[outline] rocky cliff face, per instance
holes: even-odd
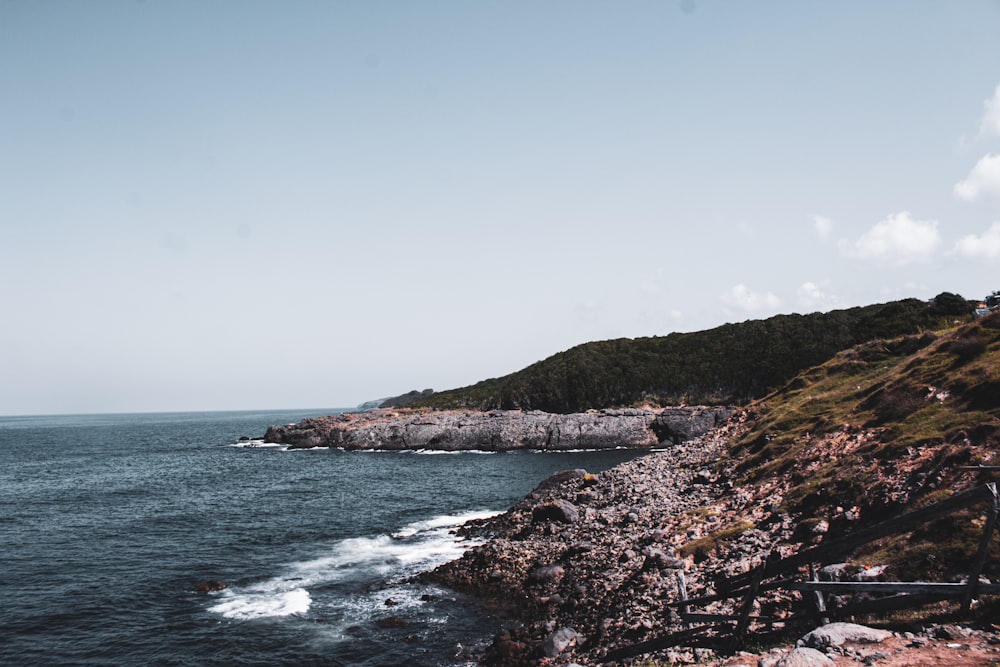
[[[291,448],[333,447],[346,449],[429,450],[455,451],[470,450],[503,451],[518,449],[561,451],[574,449],[649,448],[667,441],[677,443],[699,436],[728,419],[734,410],[724,407],[681,407],[654,410],[638,409],[605,410],[574,414],[510,411],[443,411],[379,410],[305,419],[299,423],[269,428],[265,436],[267,442],[287,444]]]

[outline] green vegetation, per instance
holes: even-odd
[[[702,561],[722,545],[750,530],[754,529],[756,525],[750,521],[743,520],[714,532],[689,542],[678,549],[677,553],[682,557],[694,556],[696,562]]]
[[[950,492],[992,479],[991,473],[962,471],[959,467],[994,461],[1000,434],[1000,312],[945,331],[871,341],[845,350],[827,362],[805,371],[781,388],[752,406],[755,416],[752,429],[736,442],[726,458],[749,483],[781,475],[790,482],[783,509],[806,518],[836,506],[858,506],[867,519],[885,518],[908,507],[930,504],[948,496]],[[954,535],[962,543],[967,536]]]
[[[582,344],[505,377],[486,380],[468,387],[437,393],[414,404],[442,408],[493,409],[535,409],[561,413],[640,404],[676,405],[685,404],[743,404],[767,394],[807,368],[825,361],[844,348],[877,338],[890,338],[945,326],[957,320],[969,321],[974,304],[955,294],[943,293],[930,302],[913,299],[809,315],[782,315],[763,320],[753,320],[693,333],[676,333],[663,337],[609,340]],[[976,341],[969,341],[957,354],[975,354]]]

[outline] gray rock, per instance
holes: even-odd
[[[846,563],[838,563],[825,566],[818,571],[820,581],[841,581],[845,580],[848,566]],[[828,529],[828,523],[824,521],[820,523],[826,523]]]
[[[559,583],[565,574],[565,569],[559,565],[550,565],[537,568],[530,573],[528,577],[528,582],[540,584],[554,584]]]
[[[655,547],[647,547],[643,549],[642,554],[645,558],[642,569],[644,571],[663,569],[680,569],[684,567],[684,562]]]
[[[498,410],[489,412],[469,411],[424,411],[384,409],[305,419],[296,424],[269,427],[264,438],[266,442],[286,444],[291,448],[329,447],[349,449],[426,450],[456,451],[465,450],[506,451],[516,449],[564,450],[573,449],[650,448],[666,440],[682,441],[703,434],[725,421],[733,411],[728,407],[684,407],[658,410],[600,410],[571,414],[555,414],[536,411]]]
[[[579,635],[573,628],[561,628],[545,638],[542,644],[542,649],[545,656],[549,658],[553,658],[559,655],[567,649],[570,645],[576,641]]]
[[[836,663],[821,652],[812,648],[804,648],[800,647],[794,649],[777,661],[774,667],[834,667]]]
[[[832,623],[816,629],[805,635],[798,643],[799,645],[818,649],[825,649],[829,647],[839,647],[846,643],[878,643],[893,636],[892,632],[851,623]]]
[[[534,489],[533,493],[538,493],[558,486],[565,482],[585,477],[587,473],[586,470],[582,469],[573,469],[557,471],[544,480]]]
[[[537,506],[532,510],[532,521],[536,522],[553,521],[565,523],[574,523],[579,520],[579,511],[575,505],[568,501],[561,499],[557,499]]]

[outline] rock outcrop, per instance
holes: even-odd
[[[678,443],[702,435],[727,419],[734,411],[726,407],[679,407],[662,409],[610,409],[571,414],[557,414],[534,411],[450,411],[378,410],[305,419],[296,424],[270,427],[265,436],[265,442],[285,444],[292,448],[330,447],[347,449],[420,450],[462,451],[467,450],[503,451],[521,449],[560,451],[579,449],[650,448],[665,442]]]

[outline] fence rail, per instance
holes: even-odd
[[[769,553],[760,567],[716,583],[717,594],[688,599],[684,576],[678,576],[679,599],[666,606],[678,608],[680,618],[688,628],[629,646],[620,647],[607,653],[606,660],[615,661],[675,646],[701,647],[734,652],[741,646],[753,623],[769,625],[780,622],[787,627],[808,621],[827,623],[831,614],[825,595],[866,594],[884,596],[855,602],[835,610],[842,615],[888,611],[922,605],[935,600],[950,599],[960,600],[964,612],[978,595],[1000,595],[1000,584],[980,584],[980,576],[989,554],[990,543],[1000,518],[1000,498],[996,483],[990,483],[955,495],[945,500],[859,530],[841,538],[806,549],[784,558],[775,558]],[[826,582],[817,580],[815,566],[842,559],[860,547],[882,538],[912,531],[931,521],[983,504],[987,505],[987,518],[966,581],[961,583],[921,582]],[[780,589],[810,593],[814,596],[816,609],[781,619],[770,616],[752,616],[755,601],[761,593]],[[692,612],[692,608],[725,600],[739,600],[734,613]],[[800,571],[808,568],[809,578],[804,581]]]

